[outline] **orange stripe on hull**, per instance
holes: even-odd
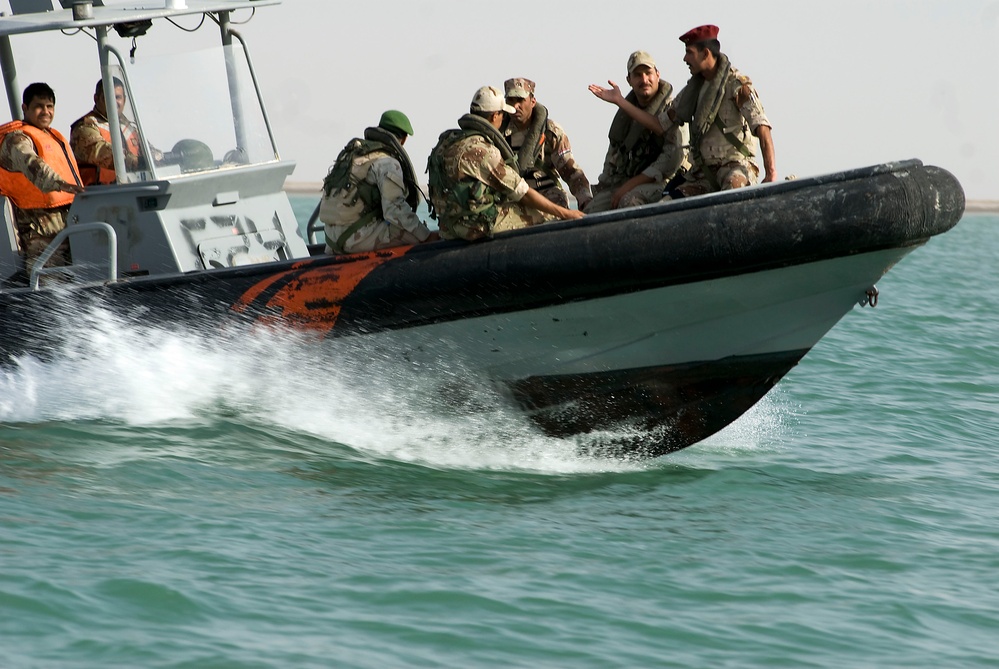
[[[233,310],[239,312],[251,311],[258,313],[257,322],[263,324],[285,325],[313,331],[325,335],[334,327],[343,302],[369,273],[385,262],[403,256],[412,246],[404,246],[342,257],[342,262],[313,267],[314,262],[306,262],[288,271],[269,276],[248,289],[233,306]]]

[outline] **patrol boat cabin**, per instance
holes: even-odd
[[[282,186],[295,164],[280,157],[256,79],[248,47],[235,26],[252,18],[259,7],[278,4],[281,0],[152,0],[138,3],[107,0],[10,0],[12,15],[0,16],[0,56],[11,119],[21,119],[21,90],[33,80],[47,81],[55,88],[58,101],[55,125],[69,138],[69,124],[88,107],[98,77],[102,80],[110,128],[121,125],[114,90],[116,80],[124,85],[126,100],[122,115],[138,129],[140,164],[127,167],[122,133],[111,132],[116,183],[90,186],[75,197],[65,227],[25,282],[10,205],[0,196],[4,217],[0,239],[0,278],[2,290],[37,289],[48,274],[70,275],[74,283],[101,282],[240,266],[308,256],[309,251]],[[46,60],[54,76],[34,74],[28,82],[18,77],[18,55],[37,57],[37,32],[94,47],[88,66]],[[81,99],[71,99],[53,77],[68,66],[90,91]],[[73,264],[70,268],[43,267],[45,259],[66,239],[70,245]]]

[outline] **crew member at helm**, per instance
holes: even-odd
[[[98,80],[95,88],[93,109],[71,125],[70,143],[79,166],[84,185],[115,183],[116,179],[113,155],[112,141],[102,80]],[[129,172],[140,168],[140,144],[138,127],[124,115],[126,99],[123,81],[114,78],[114,92],[122,143],[124,150],[124,163]]]

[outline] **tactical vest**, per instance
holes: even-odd
[[[408,156],[395,136],[381,128],[366,128],[363,139],[353,138],[342,150],[324,180],[320,219],[325,223],[346,228],[337,238],[325,240],[332,250],[343,253],[343,244],[356,232],[372,222],[384,218],[381,201],[381,195],[377,187],[366,180],[372,164],[376,159],[384,155],[394,158],[399,162],[403,172],[407,203],[415,212],[419,203],[419,189],[416,184],[415,171]]]
[[[725,100],[720,106],[714,122],[700,140],[697,148],[703,161],[702,166],[718,167],[730,163],[752,161],[754,141],[751,131],[739,108],[736,97],[743,85],[751,85],[750,80],[732,69],[725,84]]]
[[[545,145],[548,139],[547,133],[548,127],[548,110],[542,105],[536,104],[532,116],[531,123],[524,134],[522,142],[516,145],[512,142],[513,132],[508,128],[505,135],[511,147],[517,154],[519,172],[531,188],[540,191],[556,188],[561,188],[558,177],[550,160],[545,154]]]
[[[116,171],[112,168],[106,168],[86,162],[78,162],[82,182],[86,186],[95,184],[104,185],[116,182]],[[124,125],[121,134],[124,150],[134,157],[138,157],[140,153],[138,132],[133,125]],[[83,117],[72,124],[71,128],[75,130],[86,118],[91,117],[97,121],[96,126],[103,140],[111,146],[112,140],[109,122],[97,115],[96,111]]]
[[[12,121],[0,126],[0,143],[10,132],[19,130],[30,138],[40,159],[48,165],[65,182],[82,186],[77,166],[67,141],[59,132],[53,129],[43,130],[22,121]],[[20,209],[53,209],[71,204],[75,194],[58,191],[46,193],[41,191],[23,174],[0,168],[0,193],[6,196]]]
[[[467,113],[458,120],[459,128],[448,130],[440,135],[438,143],[429,156],[427,169],[433,218],[438,219],[441,228],[450,232],[457,225],[462,225],[482,236],[489,236],[498,215],[497,206],[505,201],[505,195],[491,186],[473,177],[461,175],[458,164],[459,157],[450,156],[451,150],[456,144],[467,138],[480,136],[499,150],[506,165],[519,174],[517,158],[503,136],[486,119]]]
[[[617,150],[621,158],[611,183],[623,182],[641,173],[656,161],[662,151],[665,140],[664,136],[653,133],[629,117],[623,110],[619,110],[615,116],[608,135],[611,147]],[[672,87],[668,82],[660,81],[659,90],[643,111],[657,117],[666,107],[671,98]],[[633,91],[627,95],[627,100],[638,106],[637,97]]]

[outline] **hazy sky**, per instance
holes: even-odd
[[[999,0],[758,0],[752,3],[723,0],[684,3],[560,1],[487,3],[468,0],[388,0],[354,3],[325,0],[286,0],[282,5],[260,8],[251,22],[239,28],[249,44],[282,155],[299,163],[291,181],[319,182],[345,142],[375,123],[383,110],[396,107],[411,116],[416,133],[406,147],[421,174],[436,137],[466,111],[473,93],[482,84],[501,86],[504,79],[520,75],[537,81],[537,97],[569,134],[577,158],[593,183],[598,178],[607,144],[606,133],[615,108],[589,94],[587,85],[613,79],[627,92],[625,65],[630,51],[643,48],[655,56],[662,76],[679,91],[688,79],[679,34],[705,22],[719,25],[722,48],[736,67],[753,79],[773,126],[779,175],[808,176],[893,160],[916,158],[954,171],[971,199],[999,199],[999,178],[993,166],[999,156]],[[94,43],[83,36],[59,36],[19,70],[20,84],[44,78],[56,88],[58,97],[56,127],[64,129],[88,108],[97,68]],[[21,56],[29,38],[14,37],[14,54]],[[156,26],[156,39],[170,39],[173,28]],[[209,113],[190,94],[191,114]],[[174,94],[188,95],[180,81]]]

